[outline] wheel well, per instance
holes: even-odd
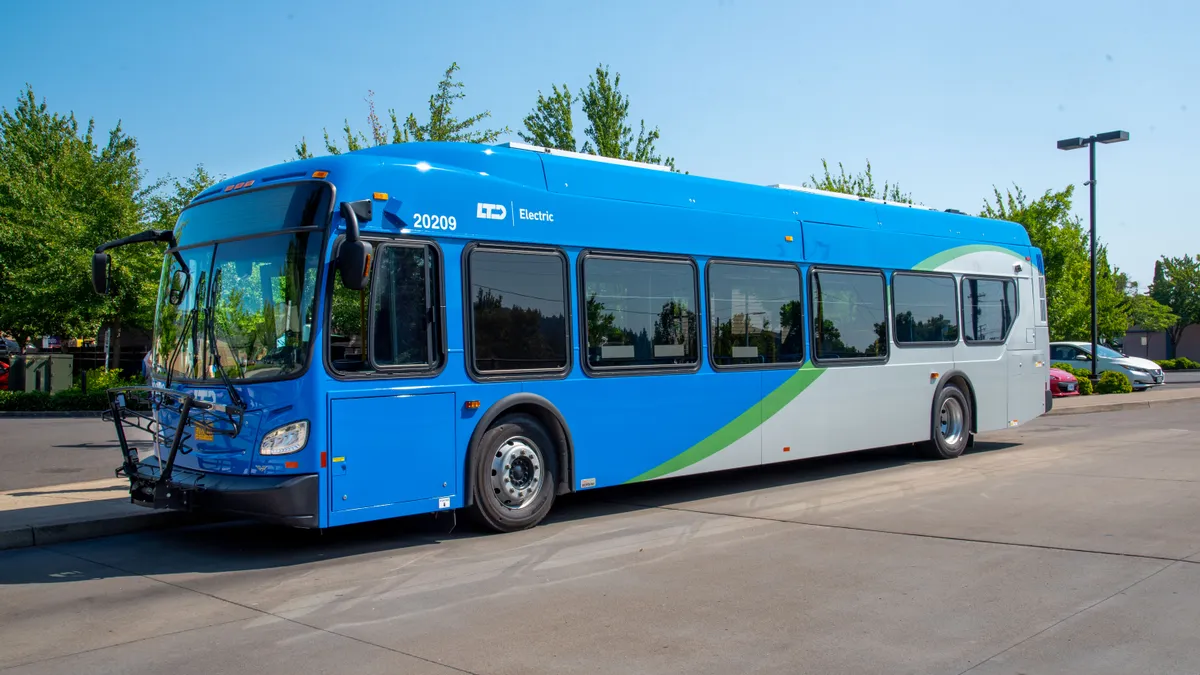
[[[970,423],[970,432],[975,433],[978,429],[978,425],[977,421],[978,415],[975,392],[966,376],[961,373],[954,373],[945,380],[945,384],[953,384],[963,391],[968,397],[970,405],[971,418]]]
[[[498,420],[507,415],[518,414],[527,414],[538,420],[545,428],[555,445],[555,456],[558,472],[555,495],[560,495],[573,491],[574,480],[573,441],[569,431],[559,411],[545,399],[528,394],[516,394],[501,400],[491,406],[480,420],[471,438],[467,451],[470,458],[483,434]],[[471,461],[466,462],[466,490],[464,504],[473,503],[474,494],[473,487],[474,476],[469,469]]]

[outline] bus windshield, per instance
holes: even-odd
[[[323,184],[307,183],[260,190],[191,207],[183,213],[176,228],[186,269],[169,252],[164,261],[155,322],[154,369],[156,376],[196,381],[221,380],[216,357],[227,375],[233,380],[258,380],[286,377],[304,370],[310,355],[315,294],[324,225],[328,216],[329,190]]]

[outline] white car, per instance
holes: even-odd
[[[1163,384],[1164,378],[1162,368],[1152,361],[1135,357],[1130,357],[1102,345],[1097,345],[1099,354],[1098,373],[1110,370],[1125,374],[1136,391]],[[1091,342],[1051,342],[1050,347],[1050,363],[1067,363],[1080,368],[1090,369],[1091,355]]]

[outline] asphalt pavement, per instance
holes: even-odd
[[[4,675],[62,673],[276,674],[341,673],[1052,673],[1200,673],[1200,462],[1200,404],[1192,402],[1130,411],[1045,417],[1014,431],[983,435],[971,454],[949,462],[914,461],[896,449],[591,492],[562,499],[548,524],[512,535],[479,535],[445,513],[315,533],[261,525],[226,523],[0,552],[0,670]]]
[[[35,418],[1,417],[0,423],[0,491],[58,485],[113,477],[115,470],[122,462],[114,425],[97,417],[79,418]],[[136,430],[129,430],[126,438],[142,450],[150,447],[149,435]]]

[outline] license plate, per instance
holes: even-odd
[[[204,425],[197,424],[195,428],[195,439],[201,441],[213,441],[213,434],[211,429]]]
[[[1076,385],[1072,383],[1073,384],[1066,384],[1065,386],[1065,390],[1069,392],[1075,390]]]

